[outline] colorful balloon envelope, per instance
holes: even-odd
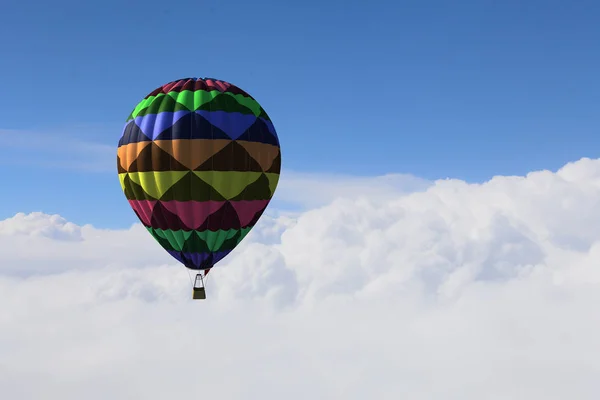
[[[281,163],[279,139],[270,118],[256,100],[243,90],[225,81],[207,78],[188,78],[171,82],[159,87],[146,96],[134,109],[126,122],[117,152],[117,165],[120,182],[125,195],[136,215],[160,245],[188,269],[207,271],[232,251],[248,233],[262,215],[274,194],[279,178]]]

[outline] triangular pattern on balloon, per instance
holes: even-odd
[[[278,154],[275,159],[274,159],[272,164],[267,171],[264,172],[268,173],[272,173],[279,174],[281,169],[281,154]]]
[[[139,116],[139,112],[149,107],[151,103],[155,101],[158,98],[165,96],[165,93],[158,93],[156,94],[151,96],[149,95],[136,105],[136,106],[132,111],[128,117],[126,121],[127,122],[134,119]]]
[[[211,252],[208,245],[204,240],[200,238],[195,231],[190,237],[183,245],[182,252],[187,253],[185,252],[196,253],[207,253]]]
[[[209,269],[213,267],[215,263],[222,259],[232,251],[228,250],[216,252],[203,253],[189,252],[179,252],[168,250],[171,255],[179,261],[183,263],[187,268],[199,270],[205,269]]]
[[[196,113],[190,113],[181,118],[173,125],[163,131],[154,138],[154,140],[165,140],[188,139],[231,139],[226,133],[209,123],[210,122],[200,115]]]
[[[154,139],[162,132],[176,124],[179,120],[192,113],[187,110],[174,111],[176,112],[165,111],[158,114],[148,114],[144,116],[137,116],[134,120],[135,123],[147,137]]]
[[[173,157],[158,146],[153,142],[144,148],[128,168],[128,172],[138,172],[161,171],[186,171],[190,169],[180,163]]]
[[[157,201],[153,200],[128,200],[129,203],[133,210],[135,211],[143,225],[147,227],[151,227],[151,223],[153,210],[155,205]]]
[[[177,230],[164,230],[157,228],[147,227],[147,229],[152,236],[161,240],[167,250],[181,251],[187,240],[189,240],[192,235],[195,235],[195,232],[191,231]],[[163,242],[166,240],[168,242]]]
[[[229,201],[252,200],[263,200],[270,199],[272,196],[268,178],[262,173],[259,178],[255,181],[249,185],[239,194],[233,198]]]
[[[145,141],[141,142],[133,143],[128,144],[118,147],[117,154],[118,157],[121,161],[121,166],[126,170],[138,156],[141,151],[147,146],[153,143],[152,141]]]
[[[200,111],[204,110],[209,111],[221,111],[224,105],[228,110],[222,110],[231,114],[236,114],[245,113],[249,115],[257,116],[260,112],[260,105],[254,99],[235,94],[228,92],[222,92],[218,90],[206,91],[190,91],[176,92],[172,91],[165,94],[189,110]],[[252,113],[247,113],[248,109]]]
[[[254,224],[252,222],[257,214],[255,213],[264,211],[268,204],[270,200],[248,200],[244,201],[231,201],[230,203],[235,209],[238,217],[240,221],[240,226],[243,227],[251,226]]]
[[[119,146],[127,145],[127,144],[147,141],[151,141],[152,139],[145,135],[139,127],[134,123],[136,122],[132,120],[125,126],[123,134],[119,142]]]
[[[240,220],[234,207],[227,201],[223,205],[220,209],[209,215],[203,224],[196,229],[199,231],[208,230],[213,231],[222,230],[237,229],[241,228]]]
[[[149,230],[150,233],[155,240],[166,250],[176,250],[167,238],[165,238],[159,235],[154,231],[153,230]]]
[[[165,230],[196,230],[200,231],[207,230],[211,231],[233,229],[243,229],[251,226],[257,212],[262,212],[267,206],[270,200],[252,200],[228,202],[234,209],[238,219],[222,219],[222,212],[233,212],[227,208],[223,209],[225,202],[210,201],[206,202],[183,202],[171,201],[167,202],[140,200],[130,200],[130,205],[145,226]],[[219,227],[214,225],[223,221],[223,226]]]
[[[158,140],[153,142],[162,149],[183,165],[188,169],[193,170],[202,164],[211,157],[217,153],[232,141],[228,139],[196,139],[192,140],[184,139],[176,140]]]
[[[229,239],[242,236],[246,234],[251,228],[247,227],[248,228],[238,229],[222,230],[212,231],[208,230],[202,231],[196,231],[200,238],[206,241],[209,247],[213,252],[218,251],[222,251],[228,249],[232,249],[236,246],[231,247],[231,243]]]
[[[165,95],[169,93],[188,91],[194,92],[199,91],[211,92],[212,91],[218,91],[228,95],[232,95],[236,98],[241,97],[243,103],[249,101],[256,103],[257,110],[256,115],[267,115],[262,108],[251,95],[242,89],[236,86],[224,81],[215,80],[211,81],[207,81],[200,79],[191,78],[174,81],[157,88],[148,94],[141,103],[146,103],[138,111],[149,106],[149,104],[157,98]]]
[[[260,218],[266,209],[267,208],[263,208],[263,209],[256,212],[254,216],[248,224],[248,226],[253,226],[257,224]]]
[[[254,114],[254,112],[249,108],[239,103],[234,97],[224,93],[216,96],[209,102],[205,103],[196,110],[217,111],[226,111],[231,113],[235,112],[243,114]]]
[[[195,269],[200,269],[204,266],[207,261],[210,263],[215,256],[211,253],[185,253],[180,251],[170,250],[167,249],[167,251],[170,255],[183,264],[186,268]]]
[[[130,172],[127,174],[131,180],[141,186],[145,192],[155,199],[160,199],[168,189],[175,185],[178,181],[186,176],[191,171],[149,171],[147,172]]]
[[[170,201],[174,200],[181,201],[208,201],[212,200],[217,201],[222,201],[226,200],[219,192],[192,172],[187,174],[164,193],[159,200],[164,201]]]
[[[162,206],[178,217],[180,221],[180,225],[175,225],[169,229],[179,229],[179,226],[186,226],[194,230],[198,230],[210,215],[219,210],[226,201],[204,201],[200,202],[196,201],[189,201],[185,202],[177,201],[164,201],[166,202],[161,202]]]
[[[128,200],[157,200],[148,194],[142,187],[142,186],[133,181],[127,173],[123,180],[124,194]]]
[[[159,201],[155,205],[152,214],[151,227],[166,230],[171,229],[172,231],[175,227],[179,230],[191,230],[193,227],[186,226],[178,216],[169,210]]]
[[[244,189],[259,178],[264,173],[260,172],[251,172],[247,171],[243,172],[233,171],[193,171],[198,177],[209,184],[223,196],[226,200],[231,200],[241,193]],[[244,200],[257,200],[252,198],[244,198]],[[271,175],[276,176],[271,174],[266,177],[271,181]]]
[[[221,249],[232,249],[236,247],[239,243],[240,242],[242,237],[243,237],[243,233],[240,229],[235,235],[230,238],[226,239],[223,243],[221,247]]]
[[[258,142],[279,146],[279,141],[269,130],[266,123],[259,118],[257,118],[255,122],[241,135],[236,140],[243,141],[241,140],[247,141]]]
[[[123,164],[121,159],[118,155],[117,158],[117,166],[118,174],[125,173],[128,171],[124,168],[123,169]]]
[[[253,114],[245,114],[234,112],[220,111],[210,110],[212,111],[198,110],[195,112],[203,117],[215,127],[219,128],[228,136],[234,140],[244,133],[247,129],[253,125],[256,120],[256,116]]]
[[[240,145],[244,147],[244,148],[252,158],[258,162],[261,167],[262,171],[266,171],[270,168],[274,160],[280,153],[279,147],[275,146],[258,142],[240,141],[235,141]]]
[[[263,172],[262,168],[257,161],[252,158],[243,146],[234,141],[232,141],[226,146],[213,156],[195,169],[195,171],[229,171],[252,172]]]
[[[180,251],[171,250],[167,248],[164,249],[174,258],[185,266],[187,267],[186,263],[186,259],[183,253]]]
[[[268,121],[271,121],[270,117],[268,115],[265,110],[261,107],[260,108],[260,112],[258,116],[260,118],[262,118]]]
[[[173,97],[169,96],[161,96],[155,98],[148,106],[141,110],[137,113],[136,117],[141,117],[153,114],[158,114],[163,112],[192,111],[186,105],[176,101]]]

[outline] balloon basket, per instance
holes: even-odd
[[[202,299],[206,299],[206,293],[204,285],[204,281],[202,275],[203,274],[197,274],[195,280],[195,282],[193,288],[192,298],[195,300]]]

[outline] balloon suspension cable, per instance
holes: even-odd
[[[202,270],[202,272],[200,272],[200,276],[203,288],[204,286],[205,288],[207,281],[208,283],[208,273],[210,272],[211,268],[207,268],[209,269]],[[191,276],[190,270],[191,269],[186,267],[186,268],[190,282],[192,288],[195,288],[195,283]]]
[[[192,288],[194,287],[194,283],[191,277],[190,270],[190,269],[186,267],[187,272],[189,277],[191,286]]]

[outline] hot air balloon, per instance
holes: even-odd
[[[206,298],[204,280],[209,271],[238,245],[258,221],[272,198],[278,183],[281,166],[280,144],[276,131],[267,113],[252,96],[230,83],[212,78],[187,78],[170,82],[149,93],[133,110],[127,119],[117,149],[117,168],[122,189],[135,214],[153,237],[164,249],[188,269],[197,271],[196,280],[193,286],[193,299]]]

